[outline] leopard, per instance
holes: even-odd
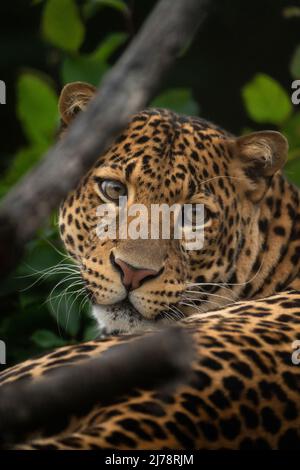
[[[300,334],[300,191],[282,174],[288,151],[288,142],[281,133],[271,130],[253,132],[238,137],[199,117],[183,116],[165,109],[148,108],[133,116],[127,126],[63,202],[60,209],[59,222],[61,237],[81,276],[92,305],[92,312],[102,336],[94,341],[64,347],[6,370],[0,376],[1,390],[22,383],[39,384],[50,373],[55,384],[55,374],[67,367],[74,370],[94,357],[101,357],[121,344],[125,344],[175,323],[186,332],[195,347],[195,356],[191,362],[191,374],[172,390],[161,388],[145,389],[137,387],[105,404],[87,399],[89,407],[81,403],[76,412],[65,416],[49,429],[47,423],[11,447],[26,449],[286,449],[300,447],[299,411],[300,377],[297,358],[292,354]],[[138,204],[148,208],[153,204],[190,204],[194,221],[194,205],[201,204],[204,208],[202,227],[204,234],[203,247],[188,251],[184,238],[136,239],[98,236],[99,217],[98,208],[105,203],[119,211],[119,199],[126,196],[128,205]],[[97,90],[89,84],[76,82],[64,86],[59,101],[62,139],[77,115],[85,110]]]
[[[93,305],[93,314],[101,328],[109,333],[137,331],[165,324],[168,320],[188,315],[195,308],[205,312],[241,299],[259,298],[289,288],[300,288],[299,270],[299,191],[286,180],[280,171],[286,160],[288,145],[284,136],[274,131],[262,131],[236,138],[216,126],[201,119],[181,116],[166,110],[149,109],[134,116],[127,128],[63,202],[60,213],[60,232],[67,250],[77,262]],[[102,219],[95,214],[99,205],[106,203],[116,204],[120,196],[128,196],[128,205],[139,204],[149,209],[156,204],[202,204],[204,208],[204,243],[200,250],[185,250],[184,239],[163,239],[99,238],[96,230]],[[62,92],[59,106],[65,133],[68,125],[80,110],[84,110],[95,91],[91,86],[75,83],[66,86]]]

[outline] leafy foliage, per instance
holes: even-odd
[[[110,35],[97,47],[95,51],[88,55],[79,54],[66,57],[62,64],[61,74],[62,76],[62,82],[65,84],[74,81],[85,81],[94,85],[98,85],[103,76],[109,68],[108,61],[110,57],[125,41],[127,37],[125,33],[116,33]]]
[[[6,174],[0,183],[0,194],[6,192],[13,184],[17,182],[22,175],[39,160],[40,156],[46,151],[53,141],[58,122],[57,97],[52,86],[49,83],[49,79],[41,76],[40,74],[31,72],[26,72],[21,74],[17,82],[17,107],[16,112],[28,142],[27,146],[19,150],[15,156]]]
[[[199,114],[199,107],[193,98],[190,90],[183,88],[177,88],[175,89],[170,89],[166,91],[157,97],[152,101],[151,105],[155,107],[166,108],[171,109],[179,113],[190,115],[195,115]]]
[[[245,104],[248,114],[256,123],[269,123],[279,125],[283,123],[290,115],[292,111],[292,104],[289,96],[279,83],[270,77],[264,74],[259,74],[254,77],[254,79],[245,86],[242,91]]]
[[[85,29],[80,17],[76,2],[73,0],[48,0],[45,7],[42,22],[42,27],[45,38],[54,45],[64,50],[71,52],[77,51],[83,41]]]
[[[300,186],[300,112],[293,112],[293,108],[291,99],[286,90],[274,79],[264,74],[257,74],[242,90],[242,95],[244,100],[245,106],[250,118],[255,122],[267,126],[270,124],[274,126],[288,138],[289,144],[289,155],[285,170],[287,176],[289,180]],[[299,48],[296,48],[295,55],[292,59],[292,64],[296,65],[299,54]]]
[[[17,114],[29,142],[33,144],[45,143],[49,145],[56,129],[58,117],[57,114],[57,99],[56,94],[48,82],[37,74],[27,72],[21,75],[17,83],[17,91],[18,97]]]

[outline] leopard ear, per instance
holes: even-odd
[[[95,95],[96,89],[94,86],[87,83],[81,82],[75,82],[68,84],[62,89],[59,100],[59,110],[62,121],[65,126],[68,126],[69,124],[77,114],[85,108],[88,103],[93,97]]]
[[[243,136],[231,141],[230,145],[233,156],[233,164],[235,168],[234,173],[241,178],[241,186],[243,186],[242,179],[243,178],[247,188],[247,193],[253,196],[255,200],[261,199],[269,187],[273,175],[284,166],[287,157],[288,149],[288,144],[287,140],[281,133],[274,131],[259,131]]]

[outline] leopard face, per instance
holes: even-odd
[[[191,314],[196,308],[204,312],[232,302],[240,295],[242,285],[250,279],[260,248],[259,226],[267,195],[286,158],[287,142],[281,134],[271,131],[259,132],[238,138],[199,118],[180,116],[170,111],[158,109],[148,109],[135,115],[124,131],[64,201],[60,211],[60,231],[67,250],[76,261],[93,304],[93,312],[100,325],[110,333],[115,331],[128,332],[155,327]],[[126,196],[129,208],[132,204],[140,204],[149,209],[152,204],[204,205],[204,242],[201,249],[187,250],[183,240],[173,238],[167,239],[135,239],[115,237],[98,238],[97,231],[99,220],[96,209],[105,203],[118,207],[118,196]],[[77,112],[82,109],[93,96],[93,87],[82,83],[74,83],[64,88],[60,100],[61,116],[65,128]]]

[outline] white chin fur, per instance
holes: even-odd
[[[121,304],[109,305],[93,305],[92,309],[92,313],[98,324],[99,329],[101,333],[111,334],[116,332],[121,333],[134,333],[156,328],[162,325],[162,321],[157,323],[149,320],[139,318],[137,314],[127,305],[123,305]]]

